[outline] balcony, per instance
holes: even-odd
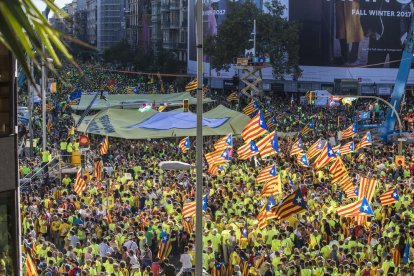
[[[165,49],[186,50],[187,48],[187,47],[186,43],[182,43],[168,42],[164,42],[163,45],[163,46]]]
[[[170,7],[170,4],[168,3],[162,3],[161,6],[161,10],[160,8],[161,12],[165,12],[169,11]]]
[[[161,23],[161,29],[169,29],[170,27],[170,21],[168,20],[163,20]]]
[[[170,10],[179,10],[180,8],[180,6],[179,1],[171,1],[170,6]]]
[[[170,28],[173,29],[179,29],[179,25],[178,21],[171,21],[170,24]]]

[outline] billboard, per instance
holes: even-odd
[[[373,68],[398,68],[410,22],[413,6],[410,0],[360,0],[346,1],[338,0],[334,1],[324,0],[305,1],[297,0],[289,0],[289,19],[301,22],[300,42],[301,48],[300,53],[301,65],[314,66],[356,67],[361,66]]]
[[[359,78],[363,80],[380,82],[389,82],[395,79],[396,69],[399,65],[412,13],[414,9],[412,0],[283,0],[279,2],[286,7],[285,18],[301,22],[301,28],[299,37],[300,49],[300,64],[303,70],[303,78],[310,81],[333,81],[333,78]],[[218,27],[225,19],[229,13],[228,6],[229,0],[203,0],[203,23],[204,37],[217,34]],[[188,64],[190,73],[195,71],[196,49],[196,19],[195,8],[197,0],[189,0],[189,43]],[[258,7],[265,10],[265,0],[254,1]],[[318,67],[336,67],[322,72]],[[271,77],[271,73],[266,71],[263,75]],[[231,0],[235,3],[244,1]],[[210,67],[206,64],[205,69]],[[371,70],[365,68],[376,68]],[[413,80],[411,75],[409,81]]]

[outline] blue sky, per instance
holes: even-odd
[[[35,4],[39,9],[41,11],[43,11],[44,10],[46,5],[45,5],[44,1],[40,0],[33,0]],[[66,4],[72,2],[72,0],[55,0],[55,2],[59,7],[63,7]]]

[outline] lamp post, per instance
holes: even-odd
[[[42,101],[42,143],[43,147],[42,148],[44,152],[46,150],[47,142],[47,138],[46,113],[46,96],[47,76],[47,71],[45,62],[42,58],[41,67],[41,81]],[[49,63],[53,63],[53,59],[47,57],[46,62]],[[44,49],[44,44],[43,47]]]
[[[196,140],[196,213],[195,236],[196,234],[195,243],[196,250],[195,261],[195,275],[201,276],[203,273],[203,248],[202,237],[203,217],[202,204],[203,182],[203,146],[202,121],[203,105],[202,101],[203,69],[203,0],[197,0],[197,43],[196,41],[197,49],[197,117]]]

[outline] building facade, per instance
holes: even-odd
[[[162,43],[162,47],[175,53],[179,61],[187,61],[187,6],[188,4],[186,0],[161,0],[161,21]]]
[[[96,16],[97,32],[96,45],[98,50],[101,51],[112,46],[120,41],[125,38],[125,31],[126,27],[125,22],[125,0],[97,0],[97,11]]]
[[[126,39],[131,47],[137,50],[143,50],[144,52],[148,52],[152,49],[151,44],[151,0],[128,0],[127,4],[126,15]]]
[[[86,22],[86,42],[87,42],[91,45],[96,46],[97,40],[97,0],[87,0],[86,5]]]
[[[151,0],[151,42],[152,48],[156,54],[162,47],[162,44],[163,40],[161,28],[161,0]]]
[[[11,267],[7,266],[4,275],[22,275],[19,271],[21,260],[19,234],[19,227],[20,215],[18,201],[19,200],[18,179],[17,144],[17,94],[15,76],[14,60],[10,52],[0,43],[0,155],[3,160],[0,170],[1,177],[0,180],[0,254],[2,258],[11,260]]]

